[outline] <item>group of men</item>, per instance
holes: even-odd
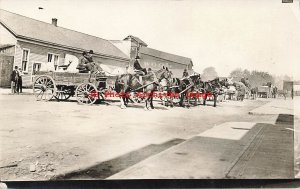
[[[89,50],[91,51],[85,51],[82,53],[82,57],[79,58],[79,62],[76,68],[77,69],[79,70],[79,73],[88,73],[89,71],[97,74],[98,73],[102,70],[99,65],[94,62],[92,57],[94,53],[93,50]]]
[[[79,62],[76,68],[77,69],[79,70],[79,73],[83,73],[94,72],[98,73],[99,72],[102,70],[99,65],[94,62],[92,57],[94,53],[93,50],[89,50],[91,51],[84,51],[79,59]],[[142,68],[142,67],[137,59],[134,62],[133,67],[136,73],[140,74],[141,75],[145,75],[150,72],[151,74],[152,70],[151,68],[148,68],[148,71],[146,68]],[[189,73],[188,75],[187,69],[184,69],[183,75],[182,78],[184,79],[188,79],[189,77]]]
[[[16,94],[22,93],[22,76],[24,75],[22,69],[17,66],[15,66],[14,69],[11,74],[11,86],[12,92],[13,94],[18,93]]]

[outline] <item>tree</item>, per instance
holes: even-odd
[[[242,69],[240,68],[238,68],[236,69],[232,71],[231,70],[230,77],[237,78],[242,78],[244,74]]]
[[[271,82],[273,85],[275,82],[275,80],[273,76],[272,76],[267,72],[257,71],[255,70],[251,72],[248,70],[247,69],[243,70],[241,68],[237,68],[230,73],[230,77],[232,77],[239,81],[244,80],[246,81],[246,78],[248,78],[248,81],[251,87],[255,87],[263,85],[269,82]]]
[[[241,80],[243,78],[249,78],[251,74],[249,70],[245,69],[245,70],[240,69],[242,68],[238,68],[234,70],[230,73],[230,77],[237,78],[237,80]]]
[[[214,67],[208,67],[203,70],[201,78],[205,81],[210,80],[212,80],[218,77],[218,75]]]

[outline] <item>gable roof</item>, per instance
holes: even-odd
[[[190,65],[191,63],[193,66],[192,60],[189,58],[172,54],[161,51],[146,47],[141,47],[139,51],[140,53],[152,56],[163,59],[178,63],[186,65]]]
[[[18,38],[27,39],[34,41],[36,41],[77,50],[88,50],[93,49],[94,53],[106,56],[124,59],[128,60],[130,58],[107,40],[97,37],[79,32],[54,25],[10,12],[2,9],[0,9],[0,23],[5,27]]]
[[[9,48],[14,46],[14,44],[0,44],[0,50],[3,49]]]
[[[129,35],[123,40],[125,40],[132,39],[139,43],[139,44],[143,44],[142,45],[147,47],[148,45],[143,41],[139,38],[135,36]]]

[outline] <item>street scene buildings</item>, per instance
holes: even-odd
[[[147,41],[141,36],[125,33],[119,28],[122,38],[107,39],[66,28],[60,25],[60,19],[52,18],[49,23],[11,11],[8,3],[6,9],[0,9],[0,122],[0,181],[30,180],[133,179],[291,179],[299,176],[300,166],[300,114],[298,106],[300,92],[299,78],[292,74],[284,71],[277,75],[271,71],[240,66],[232,69],[228,62],[228,70],[221,72],[221,68],[204,61],[200,63],[187,53],[175,53],[151,46],[152,41]],[[223,55],[215,51],[215,59]],[[259,47],[256,54],[263,54]],[[210,39],[218,35],[212,32]],[[197,46],[190,45],[191,51]],[[160,42],[162,49],[165,44]],[[229,56],[233,61],[235,56]]]

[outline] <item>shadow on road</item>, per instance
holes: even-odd
[[[293,125],[294,123],[294,116],[289,114],[279,114],[277,118],[275,123],[276,125],[279,124],[284,124]]]
[[[169,141],[168,141],[161,144],[151,144],[142,148],[128,153],[121,156],[108,161],[101,162],[101,163],[83,170],[81,170],[73,172],[63,175],[54,177],[53,180],[77,179],[104,179],[125,169],[147,158],[165,150],[171,147],[179,144],[185,141],[184,139],[174,139]]]

